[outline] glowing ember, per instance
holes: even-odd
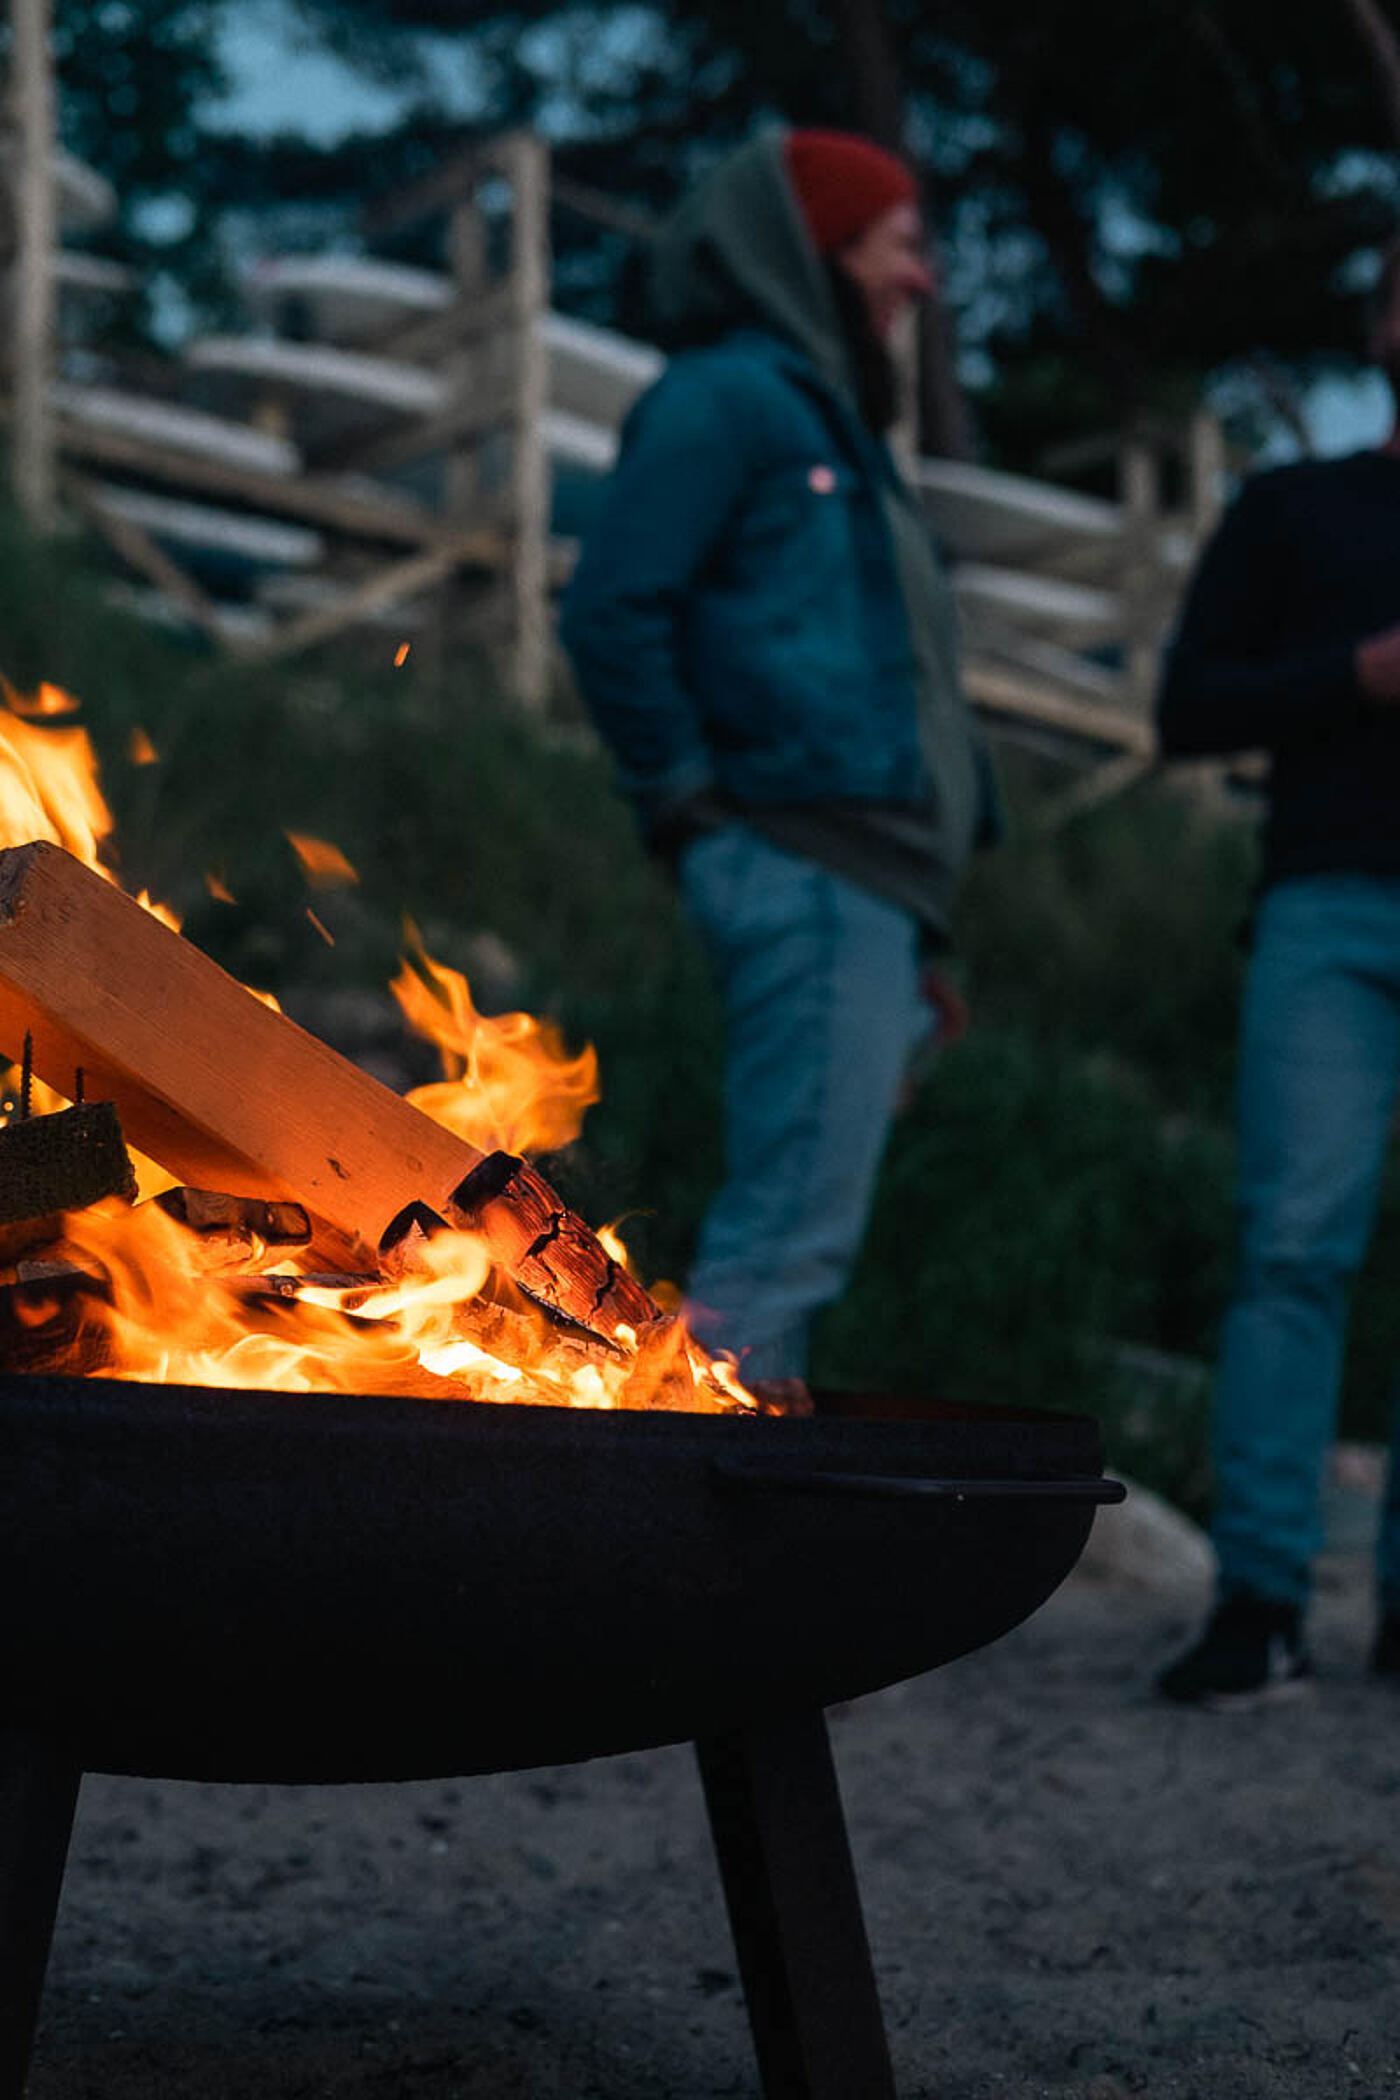
[[[443,1226],[425,1211],[372,1277],[315,1276],[247,1227],[199,1231],[150,1199],[172,1186],[172,1176],[152,1161],[134,1157],[141,1197],[134,1206],[116,1197],[67,1214],[39,1263],[21,1261],[0,1273],[11,1320],[47,1368],[150,1381],[289,1390],[385,1391],[552,1405],[752,1410],[757,1404],[728,1365],[712,1361],[675,1317],[603,1336],[555,1320],[504,1277],[481,1236]],[[445,1077],[408,1095],[412,1104],[484,1152],[556,1149],[577,1136],[585,1110],[598,1098],[597,1063],[591,1047],[573,1056],[552,1024],[519,1012],[490,1018],[477,1012],[465,977],[432,959],[410,927],[407,956],[392,988],[409,1024],[438,1047]],[[76,704],[56,688],[44,687],[29,700],[8,691],[0,708],[0,848],[46,839],[115,884],[101,857],[113,827],[86,732],[69,721]],[[287,833],[309,884],[323,890],[359,880],[346,857],[326,841]],[[30,1089],[31,1114],[46,1114],[66,1104],[36,1079]],[[0,1126],[18,1113],[18,1074],[10,1070]],[[603,1246],[620,1267],[629,1265],[617,1231],[604,1230]],[[137,731],[129,755],[140,764],[154,761],[155,751]],[[138,902],[177,932],[175,914],[143,895]],[[233,901],[221,874],[204,878],[210,895]]]
[[[359,880],[357,872],[342,852],[331,843],[306,835],[288,831],[286,835],[296,854],[308,881],[313,887],[325,889],[356,885]]]

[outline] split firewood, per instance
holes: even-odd
[[[557,1314],[543,1321],[540,1308],[527,1294],[520,1293],[515,1304],[504,1302],[499,1293],[488,1289],[453,1306],[449,1329],[453,1339],[471,1341],[486,1354],[512,1366],[525,1366],[561,1380],[588,1365],[600,1366],[619,1361],[626,1352],[617,1344],[581,1326],[559,1324]],[[425,1205],[414,1202],[389,1225],[381,1243],[381,1260],[387,1281],[401,1283],[432,1274],[428,1249],[440,1235],[460,1229]]]
[[[249,993],[197,949],[58,847],[39,842],[0,852],[0,1048],[17,1045],[32,1030],[35,1071],[61,1088],[82,1065],[93,1095],[114,1103],[129,1141],[191,1186],[305,1205],[312,1223],[312,1252],[327,1268],[371,1268],[385,1226],[414,1199],[451,1216],[453,1199],[484,1156]],[[552,1310],[604,1335],[660,1317],[651,1298],[614,1263],[593,1234],[528,1169],[503,1181],[471,1211],[504,1266],[527,1264],[530,1290]],[[530,1229],[513,1229],[505,1214],[516,1201],[528,1207]]]
[[[306,1246],[312,1238],[309,1215],[302,1204],[176,1186],[154,1199],[162,1209],[198,1234],[244,1232],[273,1247]]]
[[[155,1206],[188,1230],[200,1266],[210,1271],[257,1271],[280,1257],[287,1247],[308,1245],[312,1236],[309,1216],[302,1205],[175,1186],[153,1199]]]
[[[223,1277],[218,1280],[223,1288],[249,1300],[265,1299],[291,1303],[312,1289],[340,1294],[344,1311],[354,1312],[367,1303],[373,1294],[384,1289],[384,1279],[377,1274],[358,1272],[300,1272],[273,1270]]]
[[[445,1218],[425,1203],[414,1199],[388,1222],[378,1241],[378,1255],[384,1272],[394,1278],[423,1272],[427,1267],[426,1250],[435,1238],[452,1229]]]
[[[450,1221],[483,1234],[498,1264],[531,1296],[566,1311],[586,1328],[608,1330],[621,1321],[637,1331],[662,1317],[653,1300],[601,1246],[595,1236],[530,1165],[515,1155],[499,1151],[488,1156],[452,1190],[447,1208]]]

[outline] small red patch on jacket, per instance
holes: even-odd
[[[836,476],[832,468],[825,464],[817,464],[810,467],[807,478],[809,487],[814,493],[823,495],[833,493],[836,487]]]

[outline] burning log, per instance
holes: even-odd
[[[197,1234],[247,1235],[274,1247],[309,1245],[312,1235],[309,1217],[303,1205],[185,1187],[174,1187],[154,1199],[162,1209]]]
[[[241,1269],[254,1272],[287,1248],[307,1246],[311,1239],[311,1221],[303,1205],[176,1186],[154,1198],[155,1205],[189,1232],[204,1264],[211,1270]]]
[[[620,1320],[636,1330],[661,1315],[649,1296],[601,1246],[597,1239],[529,1164],[512,1154],[498,1151],[484,1158],[451,1193],[448,1209],[453,1221],[483,1234],[496,1260],[531,1296],[569,1311],[570,1316],[591,1329],[612,1327]]]
[[[539,1177],[507,1155],[484,1156],[258,999],[122,892],[54,845],[35,843],[0,852],[0,1045],[33,1034],[35,1071],[60,1088],[81,1065],[93,1093],[113,1102],[129,1141],[192,1186],[275,1202],[303,1203],[311,1218],[313,1252],[331,1269],[370,1269],[386,1225],[415,1199],[459,1220],[477,1219],[503,1266],[529,1268],[527,1288],[568,1319],[605,1333],[657,1319],[660,1311]],[[508,1216],[518,1203],[529,1222],[513,1229]]]

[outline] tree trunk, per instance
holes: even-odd
[[[888,16],[887,0],[831,0],[831,10],[851,91],[852,115],[857,128],[890,151],[906,155],[906,92]],[[938,280],[934,242],[935,289],[919,316],[917,371],[918,450],[929,455],[968,459],[975,455],[975,431],[968,403],[957,373],[954,333]]]
[[[1400,147],[1400,39],[1375,0],[1344,0],[1371,62],[1372,73],[1382,98],[1392,147]]]
[[[1006,107],[1019,126],[1022,143],[1020,180],[1030,222],[1044,244],[1079,330],[1083,355],[1100,380],[1113,413],[1120,419],[1130,413],[1142,366],[1119,315],[1098,284],[1092,266],[1093,229],[1054,159],[1054,121],[1037,92],[1024,78],[1013,80],[1009,68],[1002,83]]]

